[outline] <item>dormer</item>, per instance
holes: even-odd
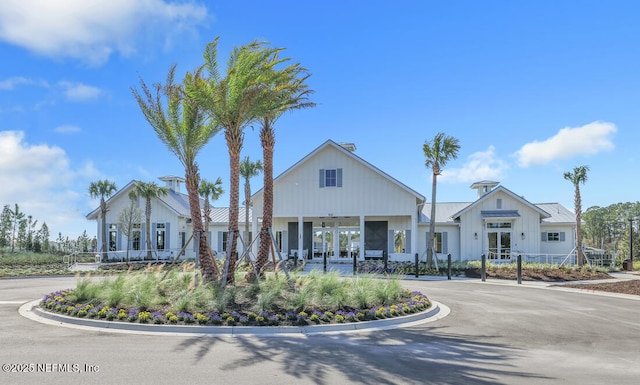
[[[177,176],[166,176],[158,178],[159,180],[165,182],[165,185],[168,189],[177,193],[180,193],[180,184],[185,182],[185,179]]]
[[[499,182],[492,181],[488,181],[484,180],[486,181],[481,181],[473,183],[471,186],[472,189],[476,189],[478,193],[477,196],[479,198],[483,196],[489,192],[494,188],[499,185]]]

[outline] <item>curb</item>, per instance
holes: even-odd
[[[300,326],[216,326],[158,325],[99,320],[80,318],[47,312],[38,307],[41,300],[35,300],[23,304],[19,309],[19,314],[34,321],[51,325],[80,329],[107,332],[183,336],[189,335],[198,336],[289,336],[306,336],[324,334],[335,334],[381,330],[412,326],[417,324],[436,321],[447,316],[450,312],[449,307],[432,300],[432,307],[424,312],[381,320],[371,321],[365,321],[336,324]]]

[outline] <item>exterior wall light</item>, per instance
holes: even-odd
[[[522,232],[521,235],[522,240],[526,239],[524,238],[526,237],[524,232]]]

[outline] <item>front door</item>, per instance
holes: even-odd
[[[492,222],[487,223],[488,249],[488,259],[496,261],[509,261],[511,258],[511,223],[507,222]]]

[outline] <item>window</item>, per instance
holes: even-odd
[[[283,249],[283,231],[276,231],[275,236],[277,249],[278,251],[282,251]]]
[[[394,249],[395,253],[404,253],[405,251],[406,239],[406,235],[404,230],[394,230]]]
[[[132,239],[132,249],[138,251],[140,250],[141,246],[141,225],[139,224],[133,224]]]
[[[511,222],[488,222],[486,226],[487,226],[487,229],[510,229],[512,226]]]
[[[184,248],[186,241],[186,232],[179,232],[179,238],[181,243],[181,248]]]
[[[443,247],[442,238],[443,240],[442,233],[440,232],[436,232],[434,238],[434,248],[436,253],[443,253]]]
[[[555,231],[557,232],[543,232],[542,235],[541,241],[544,242],[564,242],[565,240],[565,232],[559,232]]]
[[[336,185],[336,170],[334,169],[332,170],[326,170],[325,173],[325,187],[335,187]]]
[[[433,248],[437,254],[448,254],[448,232],[436,232],[434,235],[433,244]],[[428,245],[430,240],[429,237],[430,233],[428,231],[426,234],[426,244]]]
[[[225,231],[223,232],[222,233],[222,247],[220,251],[225,251],[227,250],[228,238],[228,233],[229,232]]]
[[[496,208],[498,209],[502,209],[502,200],[501,198],[497,198],[496,201]]]
[[[335,169],[320,169],[319,180],[319,188],[330,187],[342,187],[342,168],[337,168]]]
[[[117,249],[117,237],[118,233],[116,224],[110,224],[109,227],[109,234],[108,238],[109,242],[109,251],[116,251]]]
[[[156,227],[156,249],[159,250],[164,250],[165,248],[165,224],[157,224]]]

